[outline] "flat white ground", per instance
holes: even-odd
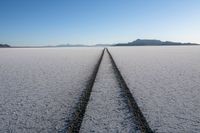
[[[109,48],[114,58],[133,95],[147,120],[151,128],[157,132],[163,132],[167,133],[171,132],[176,133],[195,133],[200,132],[200,46],[156,46],[144,47],[121,47]]]
[[[94,67],[98,60],[102,50],[101,48],[41,48],[43,49],[35,48],[13,48],[11,49],[0,49],[0,133],[11,132],[19,133],[36,132],[57,132],[63,129],[68,124],[66,120],[70,119],[70,116],[74,110],[73,109],[78,101],[78,99],[82,92],[86,84],[89,77],[92,73]]]
[[[122,91],[117,81],[111,62],[110,57],[109,57],[107,52],[105,51],[96,79],[94,84],[89,103],[86,110],[82,124],[80,132],[83,133],[97,132],[100,133],[131,133],[136,132],[136,127],[134,123],[134,120],[133,115],[128,108],[127,104],[125,102],[121,91]]]

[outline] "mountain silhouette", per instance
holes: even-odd
[[[147,45],[151,46],[152,44],[152,46],[167,45],[198,45],[195,43],[184,43],[178,42],[164,41],[164,42],[160,40],[152,39],[138,39],[136,40],[131,42],[125,43],[120,43],[113,45],[116,46],[149,46]]]

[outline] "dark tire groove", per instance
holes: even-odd
[[[149,126],[148,121],[147,123],[146,119],[142,113],[139,107],[131,93],[129,88],[128,87],[117,66],[111,54],[107,48],[106,49],[106,50],[108,53],[112,63],[113,67],[114,70],[118,81],[120,85],[124,91],[125,94],[124,94],[130,110],[133,112],[134,118],[136,120],[136,124],[139,129],[142,133],[153,133],[153,132]]]
[[[92,77],[90,77],[85,89],[82,94],[76,107],[76,110],[72,116],[72,119],[70,123],[69,121],[70,125],[69,123],[70,126],[66,128],[62,131],[60,132],[65,133],[78,133],[80,129],[81,125],[85,112],[85,111],[87,107],[88,102],[90,98],[91,93],[96,77],[97,74],[104,54],[105,48],[104,48],[96,65],[95,66],[95,67],[91,76]]]

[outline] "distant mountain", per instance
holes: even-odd
[[[60,45],[56,45],[56,47],[99,47],[112,46],[112,44],[102,44],[90,45],[76,44],[62,44]]]
[[[76,44],[63,44],[59,45],[56,45],[56,47],[88,47],[88,45]]]
[[[112,44],[102,44],[90,45],[76,44],[60,44],[62,45],[57,45],[54,47],[99,47],[112,46]]]
[[[174,42],[166,41],[164,42],[159,40],[149,39],[138,39],[132,42],[124,43],[120,43],[113,45],[116,46],[155,46],[159,45],[157,46],[164,45],[197,45],[199,44],[191,43],[186,43]]]
[[[103,47],[108,46],[112,46],[112,44],[97,44],[94,46],[99,47]]]
[[[7,44],[0,44],[0,48],[4,48],[9,47],[11,46]]]
[[[142,39],[144,40],[140,39],[138,39],[128,44],[134,45],[138,45],[136,44],[143,45],[153,45],[151,44],[157,45],[161,45],[163,42],[159,40],[154,40]]]
[[[164,41],[153,39],[137,39],[137,40],[130,42],[126,43],[110,44],[100,44],[92,45],[76,44],[68,44],[52,45],[54,46],[50,45],[44,46],[46,45],[40,46],[28,46],[30,45],[24,46],[11,46],[7,44],[0,44],[0,48],[6,48],[10,47],[15,48],[42,48],[53,47],[51,48],[56,47],[101,47],[118,46],[167,46],[174,45],[178,46],[181,45],[179,46],[186,45],[200,45],[200,44],[192,43],[184,43],[178,42]]]

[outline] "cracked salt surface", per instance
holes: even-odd
[[[122,93],[122,89],[120,88],[114,73],[110,58],[107,53],[106,50],[97,75],[97,76],[93,87],[88,105],[83,119],[80,131],[82,133],[87,133],[94,132],[103,133],[107,132],[112,133],[120,132],[124,133],[135,132],[137,131],[134,122],[133,115],[128,108],[128,106],[125,102]]]
[[[0,133],[11,132],[19,133],[54,132],[62,131],[68,125],[67,121],[70,120],[72,112],[73,112],[77,102],[88,80],[101,53],[102,49],[98,48],[41,48],[43,49],[35,48],[14,48],[10,49],[0,49]]]
[[[200,132],[200,46],[166,46],[168,47],[160,46],[149,46],[140,47],[123,47],[109,48],[111,53],[128,85],[141,110],[146,118],[151,128],[157,132],[167,133],[171,132],[176,133],[195,133]]]

